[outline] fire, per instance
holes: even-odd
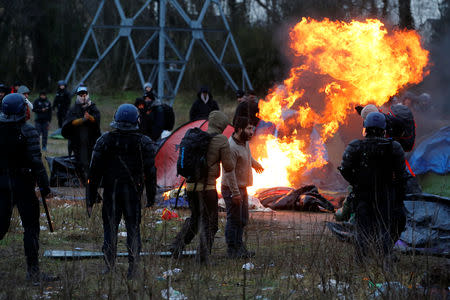
[[[345,22],[304,18],[290,30],[290,47],[295,57],[289,76],[282,84],[272,88],[266,98],[259,102],[259,118],[277,124],[278,136],[266,135],[251,142],[253,157],[261,162],[266,171],[262,174],[254,174],[254,190],[263,187],[280,186],[290,186],[306,171],[327,164],[324,142],[335,134],[341,126],[345,125],[348,114],[353,113],[355,105],[366,105],[370,103],[380,106],[384,104],[402,88],[422,81],[427,72],[429,52],[421,47],[420,37],[415,31],[401,30],[388,31],[382,22],[375,19],[369,19],[363,22],[357,21]]]

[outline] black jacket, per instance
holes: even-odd
[[[205,102],[201,99],[201,93],[197,93],[197,99],[193,104],[191,107],[190,112],[190,121],[200,120],[201,119],[208,119],[208,117],[210,112],[215,110],[219,110],[219,107],[217,103],[213,98],[213,97],[209,92],[209,99],[207,103],[203,103]]]
[[[237,117],[247,117],[250,121],[252,125],[256,126],[258,123],[260,119],[256,116],[259,111],[258,105],[255,101],[251,100],[246,100],[240,103],[239,103],[236,109],[235,114],[233,118],[233,125],[235,124]]]
[[[87,187],[87,201],[88,206],[92,206],[95,202],[98,188],[102,178],[105,189],[109,189],[113,188],[116,182],[126,182],[134,186],[137,193],[141,194],[145,184],[148,205],[153,205],[156,192],[156,169],[154,164],[155,152],[153,143],[147,136],[134,132],[116,130],[114,131],[105,133],[96,142],[92,156],[89,173],[89,179]]]
[[[7,184],[4,176],[14,177],[18,177],[32,180],[37,183],[41,190],[46,190],[47,194],[49,191],[49,183],[47,174],[43,164],[40,149],[40,141],[39,134],[33,126],[23,121],[15,123],[6,123],[0,122],[0,151],[0,179],[0,184],[1,188],[5,188],[3,185]]]
[[[53,109],[57,108],[59,113],[60,112],[66,113],[69,108],[71,103],[71,99],[70,94],[66,89],[67,88],[63,89],[62,90],[58,88],[53,103]]]
[[[93,147],[96,141],[101,134],[100,129],[100,113],[95,104],[91,102],[91,106],[83,107],[79,104],[74,104],[67,113],[61,132],[62,136],[70,140],[71,142],[71,146],[75,149],[83,143],[88,145],[88,147]],[[86,141],[81,141],[80,133],[82,129],[87,129],[88,137]],[[84,119],[84,113],[87,112],[94,117],[93,121]],[[81,123],[77,125],[72,123],[75,120],[79,120]]]
[[[147,103],[144,111],[140,115],[141,119],[140,120],[140,124],[141,132],[152,139],[153,141],[157,141],[160,137],[165,125],[165,117],[163,108],[159,101],[152,101],[151,103]]]
[[[363,205],[369,207],[371,211],[377,210],[383,212],[389,211],[403,207],[403,201],[405,193],[406,170],[404,152],[401,146],[398,142],[389,139],[378,137],[367,137],[362,140],[355,140],[350,143],[345,150],[340,168],[339,169],[342,175],[352,186],[357,200],[356,207]]]
[[[40,97],[33,101],[33,112],[35,112],[35,121],[40,122],[46,121],[51,122],[52,114],[52,107],[50,102],[47,98],[43,99],[42,100]]]

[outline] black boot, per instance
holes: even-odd
[[[110,273],[114,269],[115,263],[115,257],[110,257],[105,254],[104,257],[105,265],[101,272],[99,273],[102,275],[106,275]]]
[[[227,249],[227,257],[231,259],[233,259],[237,258],[237,251],[236,247],[232,246],[228,246]]]
[[[34,286],[38,286],[42,283],[49,282],[58,281],[60,277],[47,274],[42,272],[41,273],[38,265],[31,265],[33,266],[28,266],[27,269],[26,280],[31,282]]]
[[[135,263],[129,263],[129,265],[127,273],[127,279],[129,280],[133,280],[137,279],[137,267]]]
[[[251,258],[255,256],[255,253],[256,252],[247,250],[245,246],[243,245],[239,247],[236,252],[236,257],[239,258]]]
[[[188,240],[192,239],[194,235],[192,233],[192,227],[191,220],[192,219],[188,218],[183,225],[180,232],[177,235],[172,243],[169,247],[169,251],[171,252],[171,256],[178,259],[182,256],[183,251],[185,247],[185,241],[188,236]]]
[[[184,248],[184,243],[183,241],[178,239],[178,235],[177,237],[171,245],[170,245],[168,249],[171,253],[171,256],[176,259],[181,258]]]

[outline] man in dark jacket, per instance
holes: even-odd
[[[58,86],[55,97],[53,103],[53,109],[57,108],[58,127],[61,128],[65,119],[68,110],[70,106],[71,100],[70,94],[68,90],[67,92],[67,87],[66,83],[62,80],[61,80],[59,81],[58,82]]]
[[[46,91],[41,91],[39,97],[34,101],[33,106],[33,112],[35,112],[35,126],[38,132],[42,137],[42,150],[45,151],[47,150],[47,144],[49,124],[50,124],[52,115],[52,109],[51,104],[46,95]]]
[[[146,135],[156,142],[159,140],[164,129],[165,121],[165,117],[161,102],[158,100],[153,100],[151,91],[144,94],[145,107],[144,111],[141,115],[141,129],[142,133]]]
[[[146,82],[143,87],[143,91],[144,95],[149,97],[151,101],[152,101],[156,100],[156,97],[154,93],[153,92],[153,88],[151,83],[150,82]]]
[[[200,120],[201,119],[208,119],[209,113],[215,110],[219,110],[219,107],[216,101],[214,100],[212,95],[206,87],[202,87],[197,95],[197,99],[191,107],[190,112],[190,121]]]
[[[218,111],[213,111],[209,116],[209,122],[208,133],[213,136],[209,144],[206,156],[207,168],[207,178],[202,178],[195,182],[187,179],[186,188],[191,215],[185,222],[182,228],[170,246],[170,250],[174,257],[179,257],[183,251],[184,247],[192,241],[200,228],[199,261],[206,264],[214,241],[214,237],[218,229],[218,198],[216,188],[216,180],[220,175],[220,165],[222,164],[224,170],[224,174],[234,172],[234,168],[231,156],[230,147],[226,137],[222,134],[229,122],[226,115],[222,112]],[[228,177],[231,181],[227,184],[235,189],[238,189],[236,181],[234,177]],[[240,201],[240,195],[236,194],[235,200]]]
[[[343,160],[339,169],[343,177],[353,186],[356,227],[356,252],[358,262],[362,262],[363,258],[368,255],[371,248],[383,257],[385,266],[389,266],[391,262],[391,252],[394,244],[404,229],[406,222],[403,201],[405,194],[405,168],[404,151],[398,142],[385,138],[386,119],[384,115],[378,112],[370,112],[364,122],[366,134],[365,139],[352,141],[347,147],[343,156]]]
[[[96,141],[89,172],[89,178],[87,188],[87,205],[89,213],[97,199],[97,192],[100,182],[104,184],[102,216],[104,232],[104,240],[103,249],[106,266],[105,272],[109,272],[115,264],[118,227],[123,214],[127,230],[127,242],[129,266],[128,273],[128,279],[134,278],[136,273],[136,264],[141,248],[140,227],[141,217],[141,196],[145,184],[148,207],[153,205],[156,191],[156,169],[154,165],[155,150],[152,141],[146,136],[138,133],[138,111],[132,104],[123,104],[118,109],[110,126],[116,130],[104,134]]]
[[[85,185],[86,176],[89,168],[89,164],[93,148],[97,139],[100,135],[100,113],[96,106],[89,98],[87,87],[81,85],[77,90],[77,98],[76,103],[72,106],[68,112],[61,131],[62,136],[68,139],[72,150],[73,150],[77,163],[77,169],[78,175],[82,184]]]
[[[256,127],[260,119],[257,116],[259,110],[256,96],[252,94],[248,94],[247,96],[242,95],[243,91],[239,90],[237,92],[237,100],[239,104],[236,108],[235,114],[233,120],[233,125],[234,125],[238,117],[244,117],[249,119],[251,124]]]
[[[4,238],[9,229],[13,206],[17,206],[24,229],[24,244],[27,267],[27,279],[36,285],[43,281],[51,281],[57,279],[40,272],[38,256],[39,244],[39,233],[40,229],[39,220],[40,213],[39,202],[35,193],[35,185],[38,184],[41,196],[45,198],[50,192],[48,177],[42,162],[38,134],[34,127],[26,122],[26,114],[28,107],[22,95],[15,93],[6,96],[3,100],[0,116],[0,233],[0,240]]]

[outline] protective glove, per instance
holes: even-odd
[[[40,188],[40,191],[41,197],[45,199],[51,192],[50,188],[48,186],[44,186],[46,187]]]

